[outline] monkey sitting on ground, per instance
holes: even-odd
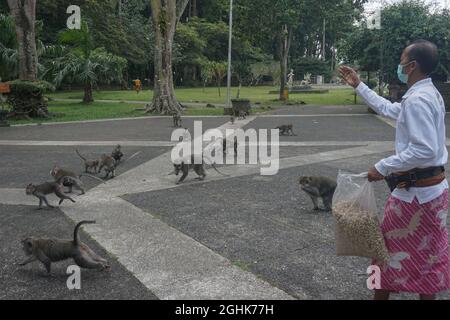
[[[179,113],[174,113],[173,116],[173,126],[176,128],[181,128],[182,126],[182,121],[181,114]]]
[[[184,181],[188,175],[190,170],[194,170],[194,171],[199,177],[195,178],[198,180],[202,181],[204,180],[206,176],[206,172],[204,168],[204,162],[202,158],[202,164],[195,164],[195,155],[191,155],[191,162],[192,163],[188,164],[182,160],[181,164],[174,164],[174,172],[170,174],[175,174],[177,177],[182,171],[183,175],[182,176],[177,183],[177,185],[181,184]],[[215,171],[224,176],[226,176],[226,175],[220,172],[214,164],[211,164]]]
[[[124,155],[121,150],[121,146],[119,145],[117,145],[111,154],[111,155],[114,159],[116,162],[120,162],[122,158]]]
[[[82,181],[80,180],[82,176],[90,177],[91,178],[100,181],[104,183],[102,180],[94,176],[87,174],[83,174],[77,175],[73,172],[56,166],[50,171],[51,176],[54,178],[55,182],[59,184],[69,188],[68,193],[72,193],[72,189],[75,188],[80,191],[82,195],[85,194],[85,190],[84,190]]]
[[[91,173],[90,170],[93,169],[95,174],[97,171],[97,169],[99,165],[99,160],[88,160],[80,154],[80,153],[77,148],[76,151],[76,152],[79,157],[84,161],[85,169],[85,173]]]
[[[315,211],[319,211],[318,198],[322,198],[322,201],[325,207],[325,211],[330,212],[332,209],[332,202],[333,196],[337,186],[337,182],[332,179],[325,177],[301,177],[299,181],[301,189],[308,194],[311,198],[313,202]]]
[[[66,260],[72,258],[77,265],[82,268],[102,270],[109,269],[107,261],[96,254],[85,244],[80,241],[78,233],[80,227],[84,224],[92,224],[96,221],[82,221],[75,226],[73,240],[45,239],[31,238],[27,238],[22,241],[24,251],[29,258],[18,265],[23,266],[37,260],[43,263],[48,273],[51,273],[51,263]]]
[[[63,189],[61,185],[55,182],[47,182],[40,185],[36,185],[30,184],[26,187],[26,194],[36,196],[39,200],[39,205],[38,210],[42,209],[43,202],[50,208],[54,208],[54,206],[50,205],[47,200],[46,196],[53,193],[60,199],[59,204],[60,206],[64,200],[69,200],[75,203],[73,199],[68,196],[64,194]]]
[[[284,125],[274,128],[279,130],[281,136],[296,136],[293,131],[293,125],[291,124],[287,125]]]

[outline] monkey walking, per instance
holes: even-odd
[[[277,129],[280,131],[280,135],[283,136],[297,136],[293,131],[293,125],[291,124],[287,125],[284,125],[274,128]]]
[[[309,195],[312,200],[314,207],[315,212],[320,210],[318,203],[318,199],[321,198],[323,203],[325,207],[325,211],[330,212],[332,209],[332,201],[334,193],[336,189],[337,185],[336,181],[326,177],[301,177],[299,181],[301,189]]]
[[[59,184],[69,188],[68,193],[72,193],[73,188],[77,189],[77,190],[81,191],[81,195],[85,194],[85,190],[84,190],[82,181],[80,180],[82,176],[90,177],[91,178],[100,181],[104,184],[104,181],[94,176],[87,174],[83,174],[77,175],[73,172],[56,166],[50,171],[51,176],[54,178],[55,182]]]
[[[66,260],[72,258],[77,265],[82,268],[102,270],[109,269],[107,261],[96,254],[85,244],[80,241],[78,233],[81,226],[85,224],[92,224],[96,221],[82,221],[75,226],[73,240],[47,239],[30,237],[22,240],[23,248],[26,255],[30,257],[26,260],[18,265],[23,266],[37,260],[43,263],[48,273],[51,273],[51,263]]]
[[[102,179],[114,178],[116,175],[116,169],[119,164],[122,164],[130,160],[135,157],[142,152],[140,151],[134,154],[129,158],[124,161],[120,162],[118,162],[111,156],[104,154],[101,157],[99,168],[99,172],[100,174],[103,169],[105,171],[105,175]]]
[[[188,164],[184,161],[181,162],[181,164],[174,164],[174,172],[169,175],[174,174],[178,177],[181,171],[182,175],[182,176],[176,184],[178,185],[182,183],[187,177],[189,173],[190,170],[194,170],[194,172],[199,176],[195,179],[202,181],[206,178],[206,172],[204,167],[205,165],[202,157],[202,163],[198,164],[195,163],[195,155],[191,155],[191,162],[192,163]],[[211,164],[215,171],[224,176],[228,176],[219,171],[215,165]]]
[[[120,162],[121,160],[124,155],[121,150],[121,145],[117,145],[111,154],[112,157],[116,162]]]
[[[84,161],[85,169],[85,173],[91,173],[90,170],[92,169],[95,171],[92,173],[97,173],[97,169],[99,165],[99,160],[88,160],[80,154],[80,153],[77,148],[76,151],[76,152],[79,157]]]
[[[173,116],[173,126],[176,128],[181,128],[182,126],[182,121],[181,114],[179,113],[174,113]]]
[[[75,203],[75,201],[70,197],[64,194],[63,189],[61,185],[55,182],[45,182],[45,183],[38,185],[29,184],[26,188],[26,194],[36,196],[39,200],[39,205],[38,210],[43,209],[41,204],[45,203],[48,208],[54,208],[54,206],[50,205],[47,200],[46,196],[53,193],[60,199],[59,204],[60,206],[64,200],[69,200]]]

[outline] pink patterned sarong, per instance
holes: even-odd
[[[382,229],[390,256],[390,260],[383,264],[376,263],[381,269],[381,289],[393,292],[406,292],[431,295],[450,289],[450,261],[447,224],[448,206],[449,195],[447,191],[438,198],[428,203],[420,205],[416,198],[411,204],[390,196],[385,208],[385,215],[382,225]]]

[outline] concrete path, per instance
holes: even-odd
[[[116,144],[124,146],[130,154],[140,147],[156,151],[146,151],[147,161],[141,161],[105,184],[95,186],[84,196],[76,197],[77,204],[65,203],[60,209],[71,222],[95,218],[97,224],[84,227],[86,235],[113,257],[150,292],[160,299],[279,299],[344,298],[351,289],[351,274],[344,278],[340,273],[326,277],[323,272],[360,272],[358,263],[341,262],[337,265],[326,263],[335,263],[330,245],[331,216],[311,215],[278,216],[263,206],[264,196],[252,196],[252,191],[239,188],[243,181],[260,191],[261,185],[276,199],[278,192],[287,192],[281,180],[296,179],[296,169],[326,174],[335,174],[335,168],[351,170],[365,170],[369,164],[393,151],[393,123],[355,110],[347,110],[350,114],[342,113],[342,109],[325,107],[312,113],[306,108],[302,109],[306,114],[280,114],[251,117],[232,126],[224,117],[204,117],[207,129],[217,128],[223,131],[229,128],[271,128],[283,121],[292,121],[299,134],[295,137],[282,137],[279,145],[285,156],[280,159],[280,180],[273,191],[268,187],[278,178],[260,176],[260,165],[232,165],[219,168],[227,177],[208,170],[207,181],[193,183],[192,176],[183,185],[175,186],[176,177],[167,175],[172,169],[170,162],[170,148],[175,144],[162,139],[171,129],[165,125],[164,119],[131,119],[67,125],[52,125],[45,128],[20,128],[24,132],[0,130],[0,148],[5,148],[13,154],[21,150],[47,150],[72,147],[107,148]],[[299,240],[299,244],[319,241],[309,249],[293,248],[298,243],[280,242],[282,249],[273,264],[262,261],[249,267],[239,260],[255,259],[239,245],[232,246],[234,251],[217,247],[219,240],[228,243],[243,241],[258,243],[261,256],[277,255],[266,241]],[[233,219],[212,219],[220,212],[213,198],[221,199],[222,188],[235,192],[246,210],[252,213],[248,219],[264,219],[258,224],[240,216],[242,210],[232,202],[233,197],[227,198]],[[36,206],[36,200],[25,195],[23,189],[14,186],[0,188],[0,206]],[[280,195],[281,212],[291,214],[291,210],[301,210],[302,214],[308,214],[310,203],[298,208],[296,203]],[[314,279],[299,278],[289,281],[295,274],[289,273],[290,268],[297,270],[305,269],[305,275],[313,275]],[[244,234],[239,232],[247,221],[255,228],[265,222],[273,229],[249,229]],[[214,238],[214,229],[227,226],[238,233],[218,233]],[[198,191],[204,189],[212,192],[208,199],[199,200]],[[203,230],[196,229],[205,222],[201,215],[214,211]],[[299,249],[305,258],[299,259],[284,254]],[[94,135],[94,139],[89,139],[89,133],[101,130],[110,135]],[[183,212],[183,202],[196,199]],[[166,216],[166,209],[175,213],[170,219]],[[76,139],[70,139],[70,132],[76,132]],[[327,287],[330,292],[321,291],[321,286]],[[15,216],[9,215],[7,220],[12,222]],[[147,199],[155,199],[155,206],[151,202]],[[145,125],[148,131],[139,130]],[[283,235],[270,234],[276,231]],[[39,139],[33,137],[40,132]]]

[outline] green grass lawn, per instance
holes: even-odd
[[[11,124],[41,123],[48,122],[60,122],[135,117],[150,116],[142,111],[135,109],[144,107],[144,105],[120,102],[116,103],[108,103],[96,102],[89,104],[84,104],[76,100],[81,100],[83,95],[82,91],[71,91],[67,92],[57,92],[48,95],[52,98],[69,99],[76,99],[75,101],[50,101],[49,106],[49,111],[56,115],[50,119],[41,119],[29,121],[21,120],[10,120]],[[302,101],[311,105],[350,105],[354,103],[354,91],[351,89],[336,89],[324,94],[292,94],[287,104],[298,104]],[[267,93],[275,88],[272,87],[256,87],[248,88],[244,87],[241,91],[241,97],[250,99],[253,104],[258,104],[259,108],[253,109],[255,113],[261,113],[271,111],[266,107],[280,108],[284,104],[277,100],[278,95]],[[217,88],[206,88],[203,93],[203,88],[196,88],[192,89],[176,89],[177,98],[182,102],[204,103],[223,104],[226,94],[226,88],[222,88],[222,96],[219,97]],[[134,91],[98,91],[94,93],[94,99],[101,100],[136,101],[151,101],[152,92],[147,90],[138,94]],[[223,108],[189,107],[185,112],[186,115],[198,116],[222,116],[224,112]],[[233,88],[233,95],[237,93],[237,88]],[[358,98],[357,103],[361,105],[362,101]]]
[[[141,110],[137,110],[135,109],[144,107],[137,104],[115,103],[103,103],[95,102],[90,104],[86,104],[78,102],[69,102],[51,101],[49,104],[49,111],[56,115],[49,119],[33,119],[32,121],[22,120],[11,120],[9,121],[12,125],[17,124],[40,123],[51,122],[60,122],[92,120],[106,119],[123,118],[136,117],[153,116],[150,114],[146,114]],[[224,116],[224,108],[212,108],[196,107],[194,108],[187,108],[184,114],[190,116]],[[267,112],[269,109],[257,108],[252,110],[256,113]]]
[[[344,105],[353,104],[354,100],[354,89],[336,89],[324,94],[291,94],[290,98],[293,102],[298,101],[303,101],[308,104],[321,105]],[[226,100],[226,88],[221,88],[221,96],[219,96],[217,88],[193,88],[183,89],[176,89],[176,95],[180,102],[224,104]],[[151,101],[153,92],[149,90],[145,90],[138,94],[134,91],[131,90],[127,91],[94,91],[94,99],[101,100],[136,101]],[[252,103],[275,104],[281,104],[278,100],[278,94],[269,94],[270,91],[278,89],[274,87],[243,87],[241,90],[241,98],[250,99]],[[76,99],[81,100],[83,97],[83,91],[68,91],[64,92],[58,92],[47,95],[52,98],[71,99]],[[234,98],[237,94],[237,88],[232,88],[232,94]],[[362,101],[358,100],[359,104]]]

